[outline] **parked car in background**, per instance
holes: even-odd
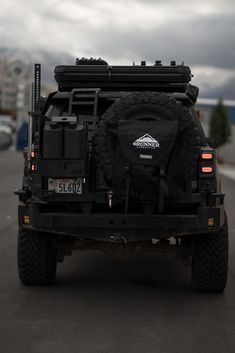
[[[11,133],[14,133],[16,130],[16,124],[11,115],[0,115],[0,127],[2,126],[6,126],[10,128],[11,129]]]
[[[12,131],[10,127],[5,125],[1,125],[0,123],[0,150],[5,150],[9,148],[12,144],[13,142]]]

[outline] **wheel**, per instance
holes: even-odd
[[[227,217],[225,217],[225,223],[218,232],[195,237],[193,241],[192,264],[192,282],[194,289],[200,291],[204,292],[208,292],[221,293],[226,286],[227,279],[228,265],[228,230]]]
[[[52,284],[55,278],[56,274],[57,261],[56,260],[56,253],[52,251],[51,241],[50,237],[44,233],[19,228],[18,241],[17,257],[18,263],[18,271],[19,277],[22,283],[26,285],[43,285]]]

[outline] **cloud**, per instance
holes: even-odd
[[[179,62],[184,61],[193,67],[200,67],[199,73],[201,83],[209,79],[206,73],[209,67],[215,75],[219,72],[227,78],[235,72],[235,48],[234,44],[235,24],[235,11],[234,0],[207,0],[190,1],[186,0],[117,0],[43,0],[39,1],[35,0],[2,0],[0,16],[0,40],[1,46],[19,47],[33,51],[40,49],[55,53],[64,52],[80,57],[84,56],[103,57],[111,63],[128,64],[145,59],[151,63],[156,59],[161,59],[166,63],[173,59]]]
[[[69,0],[44,0],[40,2],[28,0],[21,0],[19,7],[17,0],[9,1],[4,0],[1,4],[0,25],[0,39],[3,45],[17,46],[25,48],[40,48],[57,51],[63,50],[81,56],[99,53],[117,61],[130,60],[145,58],[152,60],[157,56],[168,59],[174,57],[179,60],[183,59],[189,63],[234,68],[235,64],[235,57],[233,41],[235,29],[235,10],[231,1],[225,0],[221,9],[220,1],[215,0],[206,2],[199,0],[196,7],[190,1],[180,0],[176,2],[172,0],[144,1],[138,0],[120,1],[104,0],[97,1],[91,0],[81,1]]]

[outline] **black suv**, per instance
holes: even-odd
[[[154,66],[147,66],[145,62],[131,66],[110,66],[102,59],[78,59],[75,66],[56,66],[55,77],[59,90],[50,94],[46,99],[40,96],[40,64],[35,64],[34,104],[29,119],[28,147],[24,153],[25,163],[22,189],[16,191],[19,197],[18,269],[20,280],[25,284],[51,284],[55,279],[57,261],[62,262],[65,255],[70,255],[74,249],[100,249],[120,258],[124,258],[146,251],[176,251],[177,256],[192,267],[192,284],[196,290],[211,292],[222,292],[226,286],[228,259],[228,230],[224,204],[224,195],[221,190],[217,167],[215,145],[205,137],[195,105],[198,94],[198,88],[190,84],[191,72],[189,66],[178,65],[173,61],[167,67],[156,61]]]

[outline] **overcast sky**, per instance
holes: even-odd
[[[52,51],[65,52],[76,57],[88,56],[105,58],[110,64],[130,64],[145,59],[151,64],[156,59],[161,59],[165,64],[174,59],[191,66],[195,76],[194,83],[200,84],[202,90],[212,86],[227,84],[229,80],[235,80],[235,0],[142,0],[9,0],[1,0],[0,13],[0,47],[16,47],[33,50],[40,49]]]

